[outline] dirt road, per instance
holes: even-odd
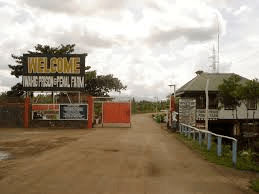
[[[233,179],[232,175],[227,176],[219,170],[213,165],[203,160],[175,138],[175,136],[160,128],[160,125],[153,122],[150,115],[134,115],[132,128],[100,128],[93,130],[80,131],[78,134],[66,134],[75,139],[61,146],[50,149],[38,154],[20,158],[13,168],[9,169],[7,175],[0,180],[0,193],[22,193],[26,194],[37,193],[51,194],[56,193],[65,194],[69,193],[73,194],[78,193],[103,193],[108,194],[123,193],[127,194],[132,193],[146,194],[150,193],[159,194],[211,193],[228,194],[233,194],[250,193],[250,191],[243,191]]]

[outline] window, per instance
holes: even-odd
[[[196,99],[196,108],[199,109],[205,109],[206,107],[206,103],[205,96],[198,96]]]
[[[209,109],[218,109],[218,100],[216,95],[213,95],[209,96]]]
[[[252,99],[248,99],[247,102],[247,108],[250,110],[256,110],[257,108],[257,102],[256,98]]]
[[[203,96],[197,96],[196,99],[196,109],[206,109],[206,97],[205,95]],[[217,109],[218,107],[218,100],[216,96],[217,95],[209,95],[209,107],[207,108],[212,109]]]

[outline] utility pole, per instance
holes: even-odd
[[[208,91],[209,83],[209,79],[207,79],[206,87],[205,91],[206,97],[206,105],[205,120],[205,130],[209,131],[208,130],[208,112],[209,100]]]
[[[216,15],[218,27],[217,40],[218,38],[218,62],[217,69],[217,73],[219,73],[220,57],[219,54],[220,43],[219,38],[219,24],[218,15]]]

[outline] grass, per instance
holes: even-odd
[[[222,153],[221,157],[217,156],[217,145],[216,143],[212,143],[211,150],[209,151],[207,150],[207,146],[204,142],[200,145],[198,141],[193,140],[192,138],[188,138],[188,137],[182,134],[180,134],[176,136],[176,138],[186,143],[190,148],[194,150],[201,155],[203,159],[207,160],[216,164],[228,167],[233,167],[232,159],[231,146],[232,145],[222,145]],[[246,152],[242,151],[238,152],[237,160],[236,169],[243,170],[247,170],[252,171],[259,172],[259,167],[253,159],[251,151],[247,150]],[[259,192],[259,179],[256,179],[258,180],[254,180],[251,184],[251,187],[254,191]]]
[[[251,185],[251,187],[254,191],[259,192],[259,179],[255,180],[254,180]]]
[[[232,161],[232,156],[230,152],[227,150],[231,149],[227,146],[222,148],[222,156],[220,157],[217,156],[217,147],[216,143],[212,143],[210,152],[207,149],[207,145],[204,143],[201,144],[201,146],[198,142],[191,139],[186,138],[184,135],[181,135],[177,136],[177,138],[185,142],[189,147],[197,152],[201,155],[203,159],[210,161],[217,164],[229,167],[231,167],[233,166]]]

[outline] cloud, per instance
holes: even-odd
[[[15,21],[16,22],[20,24],[24,24],[29,21],[32,21],[33,19],[33,18],[32,14],[28,11],[24,9],[21,9],[16,11],[16,15],[14,19]]]
[[[154,29],[147,41],[150,44],[156,44],[158,43],[163,44],[167,44],[171,41],[182,38],[186,39],[187,41],[194,42],[203,42],[210,41],[215,38],[215,37],[217,33],[217,29],[215,25],[210,25],[212,26],[202,27],[180,27],[172,29],[167,30],[159,29],[158,28]]]
[[[108,13],[117,12],[124,8],[126,5],[127,1],[125,0],[104,0],[106,1],[100,0],[91,1],[85,0],[61,0],[63,1],[57,0],[44,0],[46,1],[38,0],[20,0],[20,4],[24,4],[30,7],[36,8],[50,12],[57,13],[65,13],[73,15],[95,15]]]
[[[249,12],[251,9],[246,5],[242,5],[240,8],[233,13],[235,16],[238,16],[245,13]]]

